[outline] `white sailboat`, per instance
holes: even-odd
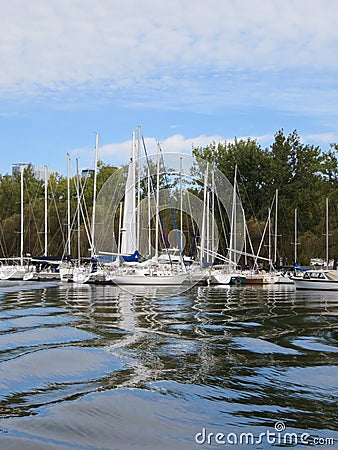
[[[77,207],[76,213],[77,229],[77,248],[78,257],[76,262],[70,260],[71,244],[70,196],[70,159],[67,153],[68,164],[67,165],[67,227],[68,231],[67,242],[67,249],[68,261],[62,262],[59,271],[61,281],[71,281],[79,284],[101,282],[105,282],[108,276],[106,271],[99,264],[96,256],[95,239],[96,209],[97,172],[98,160],[98,146],[99,136],[96,132],[95,147],[94,180],[93,187],[93,203],[91,225],[88,225],[82,206],[83,188],[81,185],[78,166],[78,160],[76,160],[76,185]],[[81,258],[80,220],[82,216],[89,244],[90,258]]]
[[[80,237],[78,233],[78,263],[74,268],[73,266],[71,281],[81,284],[86,283],[104,282],[108,277],[107,272],[98,264],[96,248],[95,247],[95,236],[96,214],[96,202],[97,180],[98,156],[98,144],[99,136],[96,132],[95,147],[94,180],[93,187],[93,197],[92,216],[90,229],[89,231],[84,220],[90,247],[90,258],[86,259],[82,264],[81,260]],[[78,182],[77,190],[78,192],[78,230],[80,230],[80,221],[79,216],[82,211],[81,204],[80,183]]]
[[[236,215],[237,207],[236,209],[237,197],[237,166],[235,166],[235,170],[233,187],[232,204],[230,223],[230,233],[229,254],[229,258],[225,257],[214,251],[215,250],[204,249],[208,257],[211,256],[220,260],[222,264],[211,267],[208,272],[207,283],[212,284],[228,285],[233,284],[241,284],[245,282],[245,276],[237,270],[237,264],[236,251],[232,250],[237,247],[236,238],[237,234],[236,227],[236,222],[237,218]],[[214,172],[212,172],[212,192],[214,197],[215,184],[214,181]],[[214,217],[214,201],[212,201],[212,214]],[[214,232],[214,219],[212,222],[212,235]],[[207,164],[206,177],[208,176],[208,166]],[[207,241],[209,241],[208,230],[207,231]],[[207,219],[207,223],[209,223],[209,219]],[[212,245],[214,240],[212,237]]]
[[[60,259],[51,257],[48,256],[48,176],[47,165],[44,168],[44,252],[42,257],[35,257],[30,260],[35,269],[26,273],[23,278],[24,281],[50,281],[59,280],[60,277],[58,272],[61,261]]]
[[[189,275],[187,271],[183,269],[181,265],[174,266],[160,262],[158,245],[159,241],[159,199],[160,153],[158,147],[157,162],[156,189],[154,193],[156,204],[156,214],[155,218],[156,222],[155,231],[155,256],[151,259],[142,263],[136,263],[131,266],[121,263],[114,274],[109,278],[113,283],[119,285],[179,285],[187,281]],[[139,210],[139,204],[136,206],[135,186],[136,182],[134,145],[133,144],[131,156],[128,168],[128,175],[125,189],[125,193],[121,243],[120,254],[123,255],[127,254],[131,255],[139,250],[136,246],[139,241],[137,234],[139,227],[136,221],[136,216],[135,212]],[[139,160],[137,165],[139,169]]]
[[[34,272],[35,268],[30,265],[31,258],[24,258],[23,254],[24,252],[24,202],[23,198],[24,190],[24,167],[23,164],[20,168],[20,257],[16,258],[11,258],[1,261],[0,270],[0,280],[23,280],[25,276],[27,278],[32,277]]]

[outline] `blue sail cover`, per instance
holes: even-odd
[[[121,261],[130,262],[138,262],[139,260],[139,255],[138,251],[136,251],[131,255],[120,255],[120,259]]]
[[[135,251],[133,254],[129,255],[121,255],[119,256],[120,261],[129,262],[139,262],[139,255],[138,251]],[[99,259],[101,262],[106,262],[117,261],[115,260],[119,257],[117,255],[101,255],[100,254]]]

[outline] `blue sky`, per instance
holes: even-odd
[[[271,145],[275,133],[282,127],[287,134],[296,128],[305,143],[318,145],[325,151],[331,142],[338,142],[338,57],[338,6],[335,0],[172,0],[166,2],[157,0],[95,0],[30,0],[11,0],[0,5],[3,19],[0,44],[0,121],[1,143],[0,173],[11,173],[12,163],[29,162],[38,165],[47,165],[60,173],[66,173],[66,153],[71,153],[73,168],[77,157],[81,168],[93,166],[94,156],[95,132],[99,133],[99,158],[106,163],[120,165],[128,162],[132,132],[140,124],[150,153],[156,151],[156,142],[160,142],[164,151],[189,153],[193,145],[204,146],[211,142],[252,136],[264,147]]]

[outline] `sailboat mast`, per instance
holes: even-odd
[[[207,162],[205,173],[204,185],[203,202],[203,208],[202,221],[201,234],[200,263],[202,268],[203,266],[203,260],[205,249],[205,229],[206,223],[205,225],[206,217],[206,211],[207,191],[208,177],[209,167],[209,163]]]
[[[278,229],[278,188],[276,191],[275,200],[276,198],[275,209],[275,221],[274,226],[275,224],[274,237],[274,262],[276,265],[277,261],[277,247]]]
[[[148,255],[150,258],[151,254],[151,182],[150,173],[150,169],[148,166]]]
[[[208,191],[207,194],[206,213],[206,259],[208,263],[210,260],[210,191]]]
[[[121,255],[133,254],[137,250],[136,245],[137,240],[136,235],[136,227],[137,225],[135,221],[136,199],[135,184],[136,180],[135,167],[135,133],[133,130],[132,135],[132,143],[130,160],[128,166],[128,170],[125,188],[125,192],[123,214],[123,220],[121,232],[122,232],[121,251]]]
[[[20,261],[21,267],[23,264],[23,255],[24,235],[24,219],[23,198],[23,194],[24,180],[23,176],[24,172],[24,167],[22,164],[20,167],[20,176],[21,174],[20,183],[20,213],[21,217],[20,226]]]
[[[47,203],[48,187],[47,170],[47,166],[44,166],[44,256],[47,256],[48,238],[48,207]]]
[[[80,195],[80,181],[79,170],[78,159],[76,159],[76,168],[77,188],[77,237],[78,257],[78,266],[80,266],[81,252],[81,239],[80,220],[80,200],[81,202]]]
[[[183,164],[182,157],[180,157],[180,242],[182,241],[183,237],[183,184],[182,180],[183,170]],[[181,244],[180,247],[182,247],[182,246]],[[182,251],[184,250],[181,248]]]
[[[67,154],[67,255],[70,256],[71,252],[71,218],[70,199],[70,156],[68,152]]]
[[[297,208],[295,208],[294,215],[295,213],[294,224],[295,229],[294,231],[295,235],[294,250],[294,257],[295,265],[297,262]]]
[[[158,241],[159,237],[159,196],[160,176],[159,174],[160,170],[160,147],[158,143],[157,154],[157,164],[156,185],[156,217],[155,238],[155,258],[157,262],[158,260],[158,249],[159,245]]]
[[[137,210],[136,233],[136,248],[139,252],[140,242],[140,235],[141,213],[140,205],[141,201],[141,127],[139,124],[138,128],[137,139]]]
[[[91,257],[94,257],[95,255],[94,236],[95,238],[95,225],[96,203],[96,199],[97,179],[97,175],[98,153],[98,142],[99,136],[96,132],[95,153],[94,177],[93,198],[92,221],[91,234]]]
[[[268,256],[270,268],[271,269],[271,234],[271,209],[269,206],[268,213]]]
[[[119,220],[118,239],[118,258],[117,262],[118,266],[120,266],[121,258],[121,254],[122,230],[122,202],[120,202],[119,207]]]
[[[237,165],[235,166],[234,181],[233,191],[232,208],[231,220],[230,239],[230,258],[229,258],[231,262],[235,262],[235,251],[237,246],[236,239],[236,232],[235,228],[236,222],[236,203],[237,181]]]
[[[211,192],[212,198],[212,213],[211,218],[212,222],[211,239],[211,245],[212,253],[214,256],[215,248],[215,169],[213,166],[212,173],[212,194]]]
[[[329,266],[329,245],[328,240],[329,234],[328,217],[328,198],[326,198],[326,267],[328,270]]]

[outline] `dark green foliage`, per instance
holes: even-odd
[[[18,256],[20,252],[20,173],[16,173],[12,176],[8,175],[0,176],[0,257]],[[44,181],[36,179],[30,165],[24,172],[24,254],[30,254],[37,257],[44,253],[44,223],[45,219],[44,198]],[[67,220],[67,178],[54,173],[48,181],[48,255],[62,256],[66,248]],[[97,191],[117,168],[105,164],[100,161],[98,164]],[[84,182],[84,195],[89,217],[91,213],[93,190],[93,175]],[[70,181],[71,215],[74,216],[77,204],[75,182],[77,177],[73,177]],[[87,253],[88,243],[83,225],[81,225],[81,240],[85,255]],[[77,243],[75,234],[72,243],[72,254],[76,254]]]
[[[298,215],[297,261],[306,265],[313,256],[325,258],[326,206],[326,198],[329,198],[329,251],[330,259],[337,257],[336,241],[338,237],[337,209],[338,201],[338,145],[333,143],[325,152],[316,146],[303,144],[296,130],[286,136],[283,130],[278,130],[270,147],[262,148],[256,140],[250,138],[221,143],[212,142],[206,148],[194,148],[193,155],[208,161],[219,170],[232,182],[236,165],[238,187],[254,249],[258,249],[268,214],[268,209],[272,208],[271,214],[274,219],[273,199],[278,188],[278,258],[292,265],[294,257],[294,220],[296,207]],[[0,257],[19,255],[20,237],[20,174],[0,176]],[[34,255],[42,255],[44,248],[44,183],[35,178],[31,166],[24,172],[24,206],[25,252]],[[48,184],[48,254],[53,255],[61,255],[66,247],[67,183],[66,178],[56,174],[51,177]],[[91,217],[92,209],[93,175],[86,179],[81,179],[81,188],[84,192],[87,215]],[[105,164],[98,162],[97,193],[116,168]],[[71,211],[74,216],[77,202],[74,176],[71,182]],[[83,225],[81,225],[81,244],[84,254],[88,249],[88,242]],[[77,242],[75,234],[71,246],[73,255],[77,255]],[[223,238],[222,245],[226,250],[227,244]],[[220,218],[216,211],[216,220],[220,222]],[[148,189],[142,184],[142,192]],[[200,185],[200,196],[204,189]],[[165,184],[162,176],[161,185]]]
[[[325,258],[325,240],[322,236],[325,232],[325,201],[329,197],[330,209],[330,246],[329,253],[331,259],[336,256],[336,251],[333,236],[337,234],[336,216],[333,206],[337,204],[338,167],[337,152],[338,148],[337,144],[331,144],[329,150],[325,152],[316,146],[303,144],[296,130],[286,136],[282,129],[275,134],[274,141],[269,148],[262,148],[254,139],[238,140],[221,144],[212,143],[204,148],[195,148],[193,152],[196,157],[207,159],[226,175],[229,180],[233,179],[236,164],[238,171],[238,188],[247,219],[249,230],[257,250],[262,234],[257,232],[258,226],[262,231],[277,188],[279,193],[278,212],[278,256],[286,263],[293,263],[294,256],[294,220],[296,207],[298,214],[298,245],[297,250],[299,262],[308,263],[311,257],[320,257]]]

